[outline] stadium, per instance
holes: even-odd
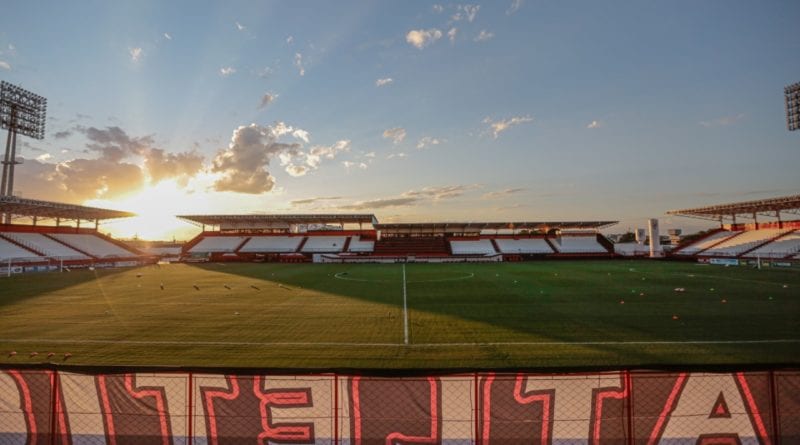
[[[0,127],[6,134],[0,186],[0,445],[582,445],[800,445],[800,197],[798,186],[800,103],[796,33],[800,4],[662,4],[527,4],[523,1],[468,3],[263,2],[259,1],[66,3],[46,0],[43,8],[9,3],[0,23],[0,103]]]

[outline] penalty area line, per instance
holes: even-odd
[[[483,342],[433,343],[417,343],[413,344],[399,343],[341,342],[250,342],[222,341],[138,340],[131,340],[65,339],[27,338],[5,339],[0,338],[0,343],[13,344],[95,344],[99,345],[116,344],[139,345],[174,345],[181,346],[198,345],[221,346],[289,346],[310,347],[316,346],[325,347],[401,347],[424,348],[469,347],[512,346],[597,346],[678,345],[691,345],[696,344],[713,345],[782,344],[800,344],[800,339],[734,340],[697,340],[675,341],[601,341],[551,342],[547,341],[539,342]]]

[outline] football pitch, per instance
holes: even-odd
[[[800,271],[792,269],[713,266],[659,261],[603,260],[476,264],[202,264],[173,264],[111,270],[75,270],[70,272],[21,275],[0,279],[0,365],[51,362],[55,364],[312,369],[482,369],[616,367],[765,364],[800,364]]]

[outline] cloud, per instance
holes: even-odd
[[[295,53],[294,60],[294,65],[298,70],[300,76],[304,76],[305,72],[305,69],[303,63],[303,57],[301,53]]]
[[[533,121],[533,118],[529,116],[520,116],[498,121],[494,121],[488,117],[483,120],[483,123],[487,124],[494,138],[496,138],[503,132],[514,126],[524,123],[528,123]]]
[[[168,33],[164,32],[166,33],[163,33],[163,37],[168,40],[172,40],[172,36]]]
[[[440,13],[444,11],[444,7],[442,5],[438,4],[434,4],[432,7],[432,10],[436,13]]]
[[[54,132],[53,137],[57,139],[64,139],[72,135],[72,131],[65,130],[63,131]]]
[[[229,67],[224,67],[220,68],[219,72],[222,77],[227,77],[235,73],[236,73],[237,70],[233,67],[227,66]]]
[[[345,210],[370,210],[393,207],[410,206],[456,198],[462,196],[465,192],[480,187],[476,185],[452,185],[450,186],[428,187],[418,190],[410,190],[398,196],[359,201],[347,205],[337,206],[338,209]]]
[[[238,31],[245,31],[246,29],[246,27],[238,22],[237,20],[235,23],[235,25]]]
[[[601,123],[599,121],[595,120],[594,120],[585,127],[588,129],[596,129],[601,127]]]
[[[406,36],[406,41],[417,48],[421,49],[440,39],[442,37],[442,33],[439,29],[433,28],[426,30],[421,29],[409,31]]]
[[[173,178],[178,178],[180,183],[185,185],[188,180],[193,177],[203,169],[204,157],[196,152],[167,153],[163,149],[153,148],[148,148],[143,154],[145,166],[149,175],[151,184],[157,183],[164,179]]]
[[[44,153],[44,154],[37,156],[36,159],[37,161],[44,162],[52,158],[52,156],[48,153]]]
[[[376,80],[375,83],[376,86],[379,87],[385,86],[390,84],[394,82],[392,78],[382,78]]]
[[[134,164],[123,162],[116,162],[105,159],[75,159],[55,165],[55,170],[50,178],[73,200],[79,201],[96,198],[111,198],[123,196],[141,188],[145,182],[145,177],[141,168]]]
[[[300,206],[312,204],[323,201],[340,200],[344,198],[337,196],[331,196],[329,197],[315,197],[303,199],[294,200],[290,201],[290,205],[294,207],[296,206]]]
[[[494,34],[485,30],[481,30],[480,32],[474,39],[475,42],[481,42],[489,40],[493,38]]]
[[[511,4],[507,10],[506,11],[506,15],[512,15],[518,11],[520,9],[524,2],[524,0],[513,0]]]
[[[474,184],[469,185],[458,185],[427,187],[417,190],[411,190],[403,193],[403,197],[413,197],[429,199],[436,201],[455,198],[463,195],[467,191],[479,188],[481,186]]]
[[[286,37],[285,41],[287,45],[291,45],[293,43],[294,39],[295,38],[291,35],[290,35]]]
[[[456,27],[452,27],[447,33],[448,39],[449,39],[451,43],[454,43],[455,42],[458,30]]]
[[[723,126],[727,126],[732,125],[743,119],[746,116],[742,113],[736,115],[726,116],[721,117],[707,121],[703,121],[699,122],[700,125],[707,128],[712,127]]]
[[[140,61],[143,56],[143,49],[140,47],[136,47],[132,48],[129,48],[129,55],[130,57],[132,62],[136,63]]]
[[[469,23],[473,22],[476,17],[478,12],[480,9],[480,5],[457,5],[457,12],[450,18],[454,21],[459,21],[465,18]]]
[[[442,143],[446,142],[446,140],[432,137],[428,136],[425,136],[418,141],[416,148],[419,149],[423,149],[428,146],[438,145]]]
[[[364,170],[368,168],[367,164],[363,162],[343,161],[342,163],[346,169],[349,169],[355,167]]]
[[[0,61],[0,69],[7,70],[11,70],[12,67],[11,66],[8,62],[1,60]]]
[[[258,108],[261,109],[265,108],[273,102],[273,101],[279,96],[271,93],[265,93],[262,97],[260,104]]]
[[[396,127],[394,128],[388,129],[383,132],[383,138],[392,140],[394,144],[398,144],[404,140],[406,136],[406,130],[401,127]]]
[[[265,79],[269,77],[270,77],[273,72],[273,69],[269,67],[266,67],[256,73],[259,78]]]
[[[381,198],[370,200],[356,202],[352,204],[340,206],[336,207],[342,210],[348,210],[355,211],[368,210],[411,205],[417,203],[420,199],[409,197],[398,197],[396,198]]]
[[[309,131],[289,126],[282,122],[278,122],[270,126],[260,126],[256,124],[238,127],[234,131],[228,148],[218,153],[212,163],[211,172],[221,175],[212,185],[216,191],[231,191],[240,193],[257,194],[271,191],[275,185],[275,180],[268,170],[274,160],[292,177],[301,177],[317,169],[324,160],[331,160],[341,153],[350,150],[350,140],[341,140],[331,145],[316,145],[306,151],[302,144],[309,141]],[[291,137],[296,141],[286,142],[278,140],[283,137]]]
[[[524,188],[510,188],[497,191],[489,192],[482,195],[482,199],[494,199],[518,193],[527,190]]]
[[[392,153],[387,156],[387,159],[392,159],[396,158],[400,159],[405,158],[407,157],[406,153],[402,152],[397,152],[399,153]]]
[[[118,162],[126,158],[137,155],[142,155],[154,145],[153,136],[132,137],[127,134],[123,129],[117,126],[108,127],[101,129],[94,127],[75,126],[75,130],[83,134],[87,138],[88,142],[86,146],[89,150],[98,153],[102,159],[114,162]]]

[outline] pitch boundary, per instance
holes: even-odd
[[[800,344],[800,339],[703,340],[649,341],[583,341],[569,342],[565,341],[557,342],[552,341],[534,342],[464,342],[442,343],[380,343],[358,342],[251,342],[217,341],[143,340],[107,340],[85,339],[54,339],[18,338],[16,339],[0,339],[0,343],[17,344],[45,343],[54,344],[94,344],[169,345],[183,346],[198,345],[223,346],[274,346],[369,347],[406,347],[429,348],[462,347],[522,346],[618,346],[651,345],[691,345],[714,344],[722,345],[757,344]]]
[[[469,273],[464,275],[456,277],[443,278],[439,279],[421,280],[408,280],[404,282],[408,284],[417,283],[438,282],[457,281],[470,279],[475,277],[475,273]],[[337,279],[348,281],[364,282],[371,283],[382,283],[391,282],[394,280],[373,280],[356,278],[352,278],[344,276],[348,272],[340,272],[332,275]]]

